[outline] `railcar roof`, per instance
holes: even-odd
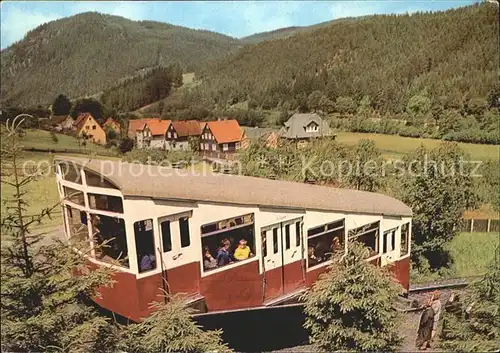
[[[240,204],[258,206],[331,211],[346,213],[358,213],[394,216],[412,216],[412,209],[402,202],[392,197],[378,193],[313,185],[302,183],[236,175],[208,173],[204,175],[183,170],[157,166],[137,164],[116,161],[60,156],[56,156],[55,161],[71,162],[84,167],[86,169],[104,176],[108,180],[117,186],[125,197],[144,197],[161,199],[184,200]]]

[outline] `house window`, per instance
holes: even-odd
[[[202,240],[203,265],[204,271],[209,271],[217,268],[224,267],[230,264],[246,260],[254,256],[255,247],[254,226],[254,218],[252,213],[240,216],[234,217],[202,225],[200,229]]]
[[[353,229],[349,230],[348,238],[350,243],[356,241],[361,243],[370,248],[370,256],[374,256],[378,254],[379,248],[379,228],[380,222],[376,222],[372,223]]]
[[[221,150],[226,151],[228,150],[228,144],[224,143],[223,145],[223,149]]]
[[[162,240],[163,253],[164,252],[170,252],[172,249],[172,242],[171,238],[170,221],[166,220],[162,222],[161,221],[160,225]]]
[[[74,245],[81,244],[80,247],[84,247],[88,246],[89,238],[88,228],[87,221],[87,216],[86,212],[79,210],[68,205],[66,205],[65,211],[63,214],[67,221],[68,227],[67,233],[69,237],[70,242],[74,244]]]
[[[85,205],[83,192],[66,186],[63,186],[65,199],[76,204],[83,206]]]
[[[235,148],[238,149],[240,148],[240,142],[236,142],[235,144]]]
[[[156,269],[157,263],[155,253],[155,247],[153,229],[153,221],[151,218],[146,220],[138,221],[134,223],[134,232],[135,238],[137,259],[139,272],[140,273]]]
[[[86,128],[88,131],[90,127],[87,125]]]
[[[124,220],[120,218],[101,215],[91,213],[90,215],[92,232],[93,238],[96,245],[100,245],[95,250],[96,259],[104,262],[121,265],[128,268],[129,266],[127,241]]]
[[[209,144],[207,143],[205,143],[205,150],[209,150]]]
[[[288,225],[285,225],[285,250],[291,249],[290,248],[290,224],[286,224]]]
[[[212,144],[212,151],[216,151],[216,145],[214,144]]]
[[[61,171],[62,177],[64,180],[69,181],[75,183],[82,184],[82,178],[80,172],[80,167],[79,167],[74,164],[70,162],[64,162],[66,163],[61,163],[59,164]]]
[[[170,130],[167,134],[168,138],[171,138],[171,133]]]
[[[96,125],[93,125],[92,128],[92,130],[96,130]]]
[[[175,131],[173,134],[174,139],[175,138],[177,138],[177,134]]]
[[[202,143],[200,143],[200,150],[204,150],[204,144]]]
[[[410,229],[410,223],[407,223],[401,226],[401,237],[400,252],[400,256],[403,256],[409,253],[409,249]]]
[[[190,244],[189,222],[189,220],[187,217],[184,217],[179,219],[180,241],[181,239],[181,248],[188,247]]]
[[[317,132],[318,130],[318,125],[314,123],[309,124],[306,128],[306,132]]]
[[[89,193],[88,195],[89,199],[89,205],[91,209],[103,210],[113,212],[123,213],[123,207],[122,198],[117,196],[106,195]]]
[[[345,219],[341,219],[333,222],[309,229],[307,233],[308,257],[308,267],[314,267],[330,259],[333,254],[339,253],[343,253],[345,249]]]
[[[300,246],[301,242],[301,223],[302,222],[299,221],[295,222],[295,229],[296,241],[296,245],[297,247]]]

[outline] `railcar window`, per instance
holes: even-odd
[[[396,238],[396,230],[393,230],[391,233],[391,245],[390,250],[393,251],[395,250]]]
[[[285,248],[286,250],[290,249],[290,225],[288,224],[286,225],[285,226]]]
[[[409,253],[409,223],[407,223],[401,226],[401,236],[400,253],[400,257]]]
[[[87,222],[87,216],[86,212],[73,208],[66,204],[66,212],[64,213],[64,217],[67,217],[68,225],[69,239],[72,244],[77,245],[83,247],[88,246],[89,240],[89,236]]]
[[[123,213],[123,207],[122,198],[117,196],[106,195],[89,193],[88,195],[89,199],[89,206],[91,209],[95,209],[119,213]]]
[[[85,205],[84,198],[84,193],[81,191],[65,186],[62,188],[64,189],[64,193],[65,199],[76,204],[83,206]]]
[[[273,228],[273,254],[276,254],[278,251],[278,230],[277,228]]]
[[[98,246],[95,250],[95,255],[97,259],[101,261],[120,265],[129,268],[128,251],[126,236],[125,225],[124,220],[120,218],[101,215],[90,213],[93,238],[96,245]]]
[[[61,170],[62,178],[65,180],[76,183],[81,184],[82,184],[82,180],[80,171],[80,167],[70,162],[66,162],[64,163],[60,163],[59,165]]]
[[[146,219],[148,220],[138,221],[134,223],[134,232],[136,247],[136,251],[139,273],[141,273],[152,270],[156,269],[157,263],[155,253],[155,249],[153,229],[153,223],[152,219]]]
[[[87,186],[106,188],[118,189],[116,186],[107,180],[102,176],[90,171],[85,171],[86,180]]]
[[[380,222],[378,221],[353,229],[349,230],[348,238],[350,242],[356,241],[361,243],[370,248],[370,256],[374,256],[378,254],[379,248],[379,230]]]
[[[204,271],[208,271],[241,261],[246,260],[254,256],[255,252],[254,219],[253,214],[248,214],[205,224],[201,226],[202,247],[203,265]]]
[[[172,249],[171,231],[170,228],[170,221],[166,220],[160,223],[162,237],[163,251],[164,252],[170,252]]]
[[[332,255],[343,253],[345,250],[345,219],[342,219],[309,229],[307,233],[308,259],[307,263],[309,267],[314,267],[330,259]]]
[[[382,253],[386,253],[394,250],[395,249],[396,229],[394,229],[384,232],[383,237]]]
[[[267,237],[267,233],[266,231],[262,231],[261,234],[262,241],[263,257],[267,257],[267,243],[266,239]]]
[[[295,228],[296,242],[296,246],[300,246],[301,242],[301,226],[300,221],[297,221],[295,224]]]
[[[179,219],[179,225],[181,241],[181,246],[182,248],[190,246],[189,220],[186,216],[186,218],[183,218]]]

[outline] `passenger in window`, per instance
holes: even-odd
[[[149,270],[156,268],[155,263],[155,256],[152,254],[143,254],[142,258],[141,256],[140,269],[139,267],[140,271],[141,272]]]
[[[239,244],[234,253],[234,258],[239,261],[248,259],[248,258],[253,256],[253,252],[252,254],[250,247],[247,244],[247,240],[243,239],[239,240]]]
[[[320,262],[320,258],[319,260],[315,255],[315,251],[314,247],[310,246],[308,249],[308,266],[314,266]]]
[[[232,256],[229,251],[231,244],[230,242],[227,238],[222,241],[221,246],[218,251],[216,258],[217,266],[221,267],[226,265],[232,262]]]
[[[203,250],[204,255],[203,256],[203,260],[204,270],[208,270],[212,269],[217,268],[217,262],[213,257],[211,254],[209,249],[208,246],[205,246]]]
[[[316,246],[315,249],[315,254],[319,262],[324,261],[327,259],[327,255],[330,251],[330,250],[327,244],[329,244],[321,239]]]
[[[331,250],[332,253],[335,254],[342,251],[343,249],[341,244],[340,241],[339,236],[338,238],[337,236],[332,239]]]

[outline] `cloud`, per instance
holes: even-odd
[[[1,47],[2,49],[23,38],[27,32],[43,24],[57,19],[64,16],[52,15],[47,15],[40,13],[34,13],[21,10],[16,8],[12,8],[6,17],[2,8],[1,35]]]

